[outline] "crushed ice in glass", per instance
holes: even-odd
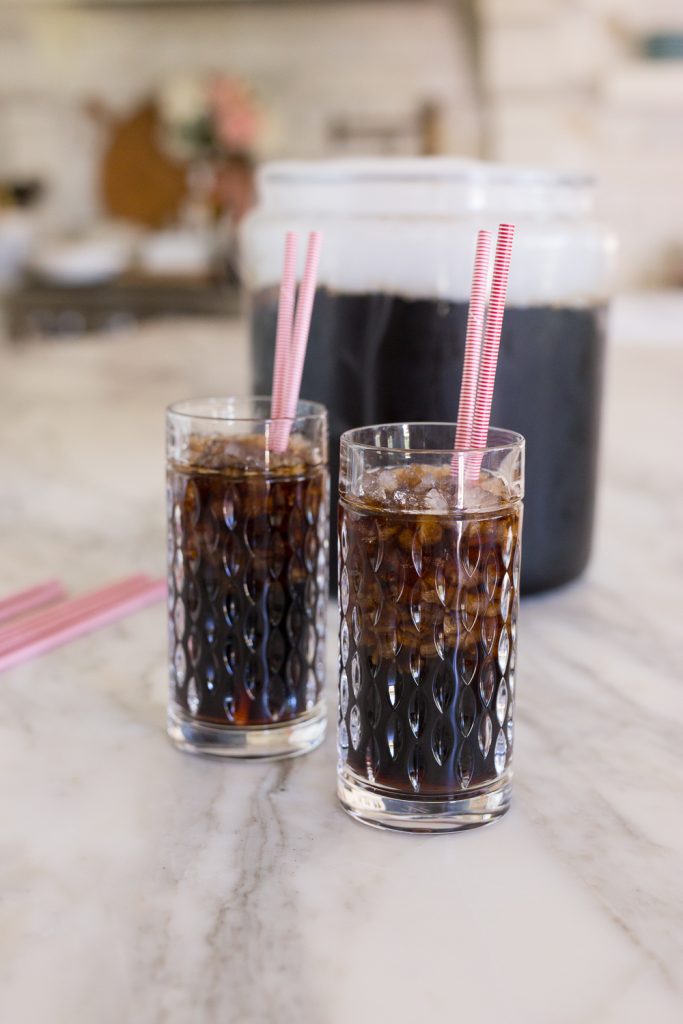
[[[403,511],[426,512],[434,514],[444,514],[463,506],[462,495],[459,491],[457,477],[452,474],[449,466],[435,466],[418,463],[412,463],[404,467],[373,469],[367,471],[362,482],[362,495],[365,500],[383,507],[392,506]],[[467,483],[464,493],[464,506],[469,510],[491,510],[511,499],[503,480],[484,471],[476,484]]]

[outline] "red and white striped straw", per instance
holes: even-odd
[[[486,446],[490,421],[491,410],[508,282],[512,246],[515,228],[513,224],[500,224],[498,230],[491,291],[480,367],[478,387],[473,419],[472,448],[482,449]],[[481,457],[468,463],[468,479],[478,479],[481,466]]]
[[[296,290],[296,273],[297,235],[293,232],[286,232],[282,278],[280,286],[273,374],[271,409],[271,418],[276,419],[283,415],[282,409],[286,379],[287,367],[291,351],[292,336]]]
[[[48,629],[36,632],[32,637],[14,648],[0,653],[0,672],[10,668],[68,642],[155,602],[162,600],[166,591],[166,580],[149,580],[143,587],[139,586],[103,604],[93,606],[74,620],[63,622]]]
[[[43,632],[74,621],[98,607],[144,589],[150,582],[150,578],[142,574],[138,574],[82,595],[62,601],[51,607],[8,623],[0,628],[0,654]]]
[[[492,233],[487,230],[479,230],[477,239],[470,296],[462,377],[455,437],[455,452],[452,461],[452,471],[457,473],[458,463],[457,450],[469,448],[472,442],[473,417],[476,399],[483,338],[492,242]]]
[[[300,388],[316,288],[318,267],[322,237],[320,232],[314,231],[309,234],[304,273],[299,290],[289,359],[287,370],[283,404],[283,420],[275,426],[274,450],[278,452],[286,451],[288,441],[299,398]]]
[[[62,584],[57,580],[51,580],[15,593],[0,601],[0,623],[14,617],[44,606],[65,597],[66,591]]]

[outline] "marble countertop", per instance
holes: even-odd
[[[594,559],[582,581],[553,594],[524,601],[520,617],[515,793],[512,811],[496,826],[454,836],[418,837],[376,832],[348,820],[334,800],[335,738],[306,758],[270,765],[230,764],[182,756],[164,735],[166,629],[160,605],[0,676],[0,1019],[28,1024],[219,1021],[237,1024],[332,1024],[455,1020],[536,1024],[666,1024],[683,1020],[683,766],[680,731],[683,727],[683,464],[679,450],[683,340],[679,319],[679,345],[613,345],[609,360],[600,503]],[[167,401],[194,394],[247,388],[243,324],[182,323],[150,325],[120,337],[0,348],[0,590],[5,593],[56,574],[77,591],[136,570],[164,572],[163,409]],[[334,692],[334,649],[329,650],[329,687]]]

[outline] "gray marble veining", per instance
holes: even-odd
[[[505,1019],[533,1024],[672,1024],[683,1019],[683,762],[679,751],[683,716],[683,463],[680,458],[682,348],[615,348],[610,359],[595,556],[584,579],[564,590],[523,602],[520,621],[514,806],[496,827],[450,837],[406,837],[367,830],[344,817],[334,798],[335,743],[331,733],[321,749],[295,762],[266,765],[226,764],[183,756],[173,750],[163,734],[166,687],[164,610],[153,608],[0,676],[0,1018],[4,1021],[94,1022],[289,1024],[465,1019],[482,1024]],[[135,570],[163,572],[163,410],[167,401],[216,390],[245,391],[247,375],[243,325],[178,323],[144,327],[123,337],[0,349],[0,558],[3,593],[57,574],[75,591]],[[328,651],[331,706],[335,704],[335,650]]]

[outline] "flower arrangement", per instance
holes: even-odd
[[[179,76],[165,83],[158,96],[158,102],[165,144],[178,157],[185,160],[218,158],[236,155],[251,155],[257,149],[262,123],[261,112],[252,92],[244,82],[234,76],[215,74],[208,76]]]

